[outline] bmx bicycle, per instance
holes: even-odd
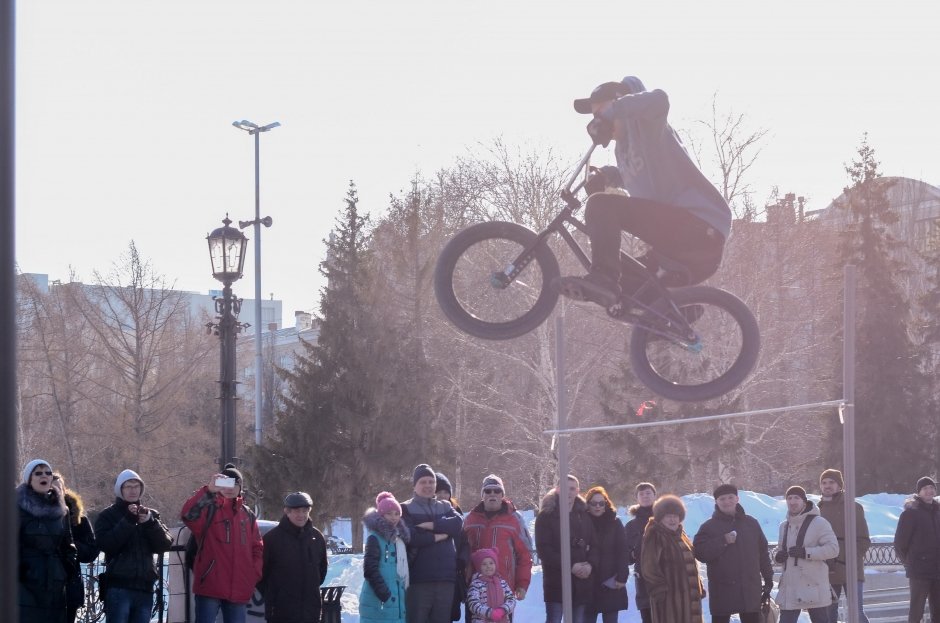
[[[677,262],[653,253],[659,268],[654,272],[634,257],[621,250],[621,262],[635,264],[650,277],[633,295],[624,294],[619,302],[605,309],[609,317],[633,326],[629,349],[632,371],[643,384],[662,397],[679,401],[702,401],[722,396],[741,384],[756,364],[760,348],[759,328],[753,314],[741,300],[725,290],[703,285],[689,286],[687,271]],[[586,152],[559,195],[566,205],[539,234],[515,222],[494,221],[474,224],[457,233],[442,249],[434,270],[434,293],[445,316],[459,329],[475,337],[493,340],[505,340],[522,336],[542,324],[552,312],[560,295],[553,283],[561,274],[557,258],[547,242],[554,234],[560,236],[586,270],[590,268],[590,259],[568,229],[568,225],[584,233],[587,227],[573,215],[583,205],[575,195],[584,188],[595,144]]]

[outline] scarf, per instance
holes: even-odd
[[[490,576],[485,576],[481,573],[478,573],[478,577],[483,581],[486,587],[487,597],[487,605],[491,608],[501,607],[505,602],[505,596],[502,587],[502,579],[498,572]]]
[[[410,582],[409,571],[408,558],[406,554],[406,546],[401,537],[395,537],[396,557],[396,569],[397,575],[404,589],[408,588]]]

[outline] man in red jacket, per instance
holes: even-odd
[[[464,537],[468,552],[466,558],[476,550],[486,548],[492,548],[498,552],[497,569],[500,576],[505,579],[519,600],[524,599],[531,580],[532,559],[530,554],[528,533],[521,517],[510,500],[506,498],[502,480],[498,476],[491,474],[484,479],[481,489],[481,501],[465,518],[463,526]]]
[[[214,623],[220,609],[225,623],[244,623],[248,604],[262,574],[263,554],[263,542],[253,513],[244,505],[242,495],[242,474],[231,464],[227,464],[221,474],[216,474],[184,504],[180,517],[197,539],[198,550],[193,567],[193,592],[195,596],[195,623]],[[218,486],[218,478],[234,478],[234,486]]]

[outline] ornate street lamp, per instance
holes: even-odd
[[[226,464],[235,460],[235,422],[236,383],[235,379],[236,359],[236,336],[244,325],[238,322],[237,317],[240,311],[241,299],[234,298],[231,287],[232,283],[242,277],[242,273],[248,239],[237,229],[230,227],[231,221],[226,214],[222,227],[218,228],[207,236],[213,276],[223,284],[223,296],[214,298],[217,322],[208,324],[209,329],[214,331],[220,338],[220,392],[221,442],[220,471]]]

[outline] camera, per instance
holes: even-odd
[[[236,486],[236,478],[224,477],[220,476],[215,479],[214,486],[221,488],[232,488]]]
[[[150,509],[147,508],[141,505],[142,506],[138,506],[137,510],[137,514],[140,515],[145,515],[149,513]]]

